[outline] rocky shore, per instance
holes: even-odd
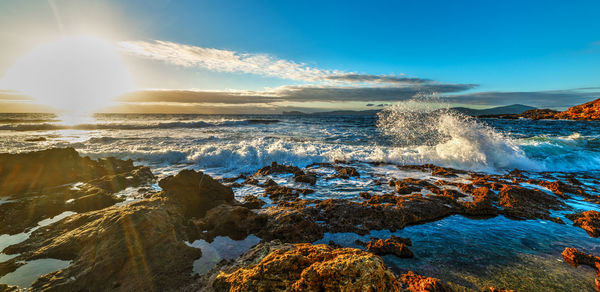
[[[273,163],[252,174],[218,180],[199,171],[185,170],[157,181],[159,188],[151,187],[157,180],[149,168],[113,158],[95,160],[80,156],[74,149],[51,149],[32,153],[0,155],[0,196],[8,200],[0,205],[0,234],[28,233],[27,238],[0,251],[12,257],[0,264],[0,277],[13,272],[30,261],[51,258],[70,262],[68,266],[41,276],[30,286],[33,291],[336,291],[441,291],[468,290],[460,285],[409,271],[399,273],[387,267],[382,257],[416,260],[411,238],[392,236],[357,243],[361,249],[344,246],[332,241],[328,244],[314,244],[326,234],[339,233],[368,234],[374,230],[394,231],[456,215],[485,219],[501,216],[516,220],[532,219],[580,227],[593,237],[599,237],[600,213],[591,210],[580,212],[567,203],[577,198],[595,205],[600,201],[597,188],[580,180],[596,178],[578,177],[571,174],[530,174],[516,170],[506,174],[487,174],[440,167],[434,165],[388,166],[425,174],[419,177],[379,179],[373,183],[389,186],[390,192],[363,192],[355,199],[322,199],[306,198],[318,181],[355,179],[364,175],[344,161],[315,164],[303,168]],[[197,240],[209,242],[222,235],[240,241],[251,235],[260,238],[261,242],[237,258],[220,262],[206,274],[193,275],[193,262],[202,257],[204,251],[189,244]],[[582,254],[568,248],[563,255],[567,264],[600,267],[597,257]],[[263,195],[249,195],[237,200],[232,187],[262,187]],[[286,175],[304,187],[298,188],[277,184],[276,175]],[[38,222],[68,211],[72,213],[60,221],[41,226]],[[137,188],[137,197],[128,201],[119,196],[122,190]],[[0,285],[0,291],[15,291],[19,288]],[[500,287],[484,287],[488,291],[510,291]],[[328,170],[327,175],[320,174],[319,169]]]
[[[524,118],[534,120],[546,119],[553,120],[570,120],[593,121],[600,120],[600,98],[587,103],[571,107],[565,111],[562,112],[549,109],[535,109],[526,111],[520,114],[487,115],[479,116],[481,118],[491,118],[514,119]]]

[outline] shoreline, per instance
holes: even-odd
[[[8,185],[19,194],[10,196],[1,204],[3,228],[2,234],[29,233],[27,237],[5,248],[1,253],[13,257],[0,264],[0,278],[16,271],[26,262],[45,258],[69,261],[69,265],[37,279],[31,286],[35,289],[76,289],[84,287],[123,290],[143,288],[153,290],[199,289],[209,282],[213,289],[249,285],[233,278],[216,279],[220,269],[234,272],[247,266],[249,256],[253,263],[264,259],[266,248],[271,252],[292,252],[298,248],[323,249],[324,255],[335,254],[340,247],[344,252],[372,262],[382,274],[391,275],[387,284],[409,290],[416,280],[429,283],[438,289],[469,287],[450,281],[456,277],[432,280],[431,273],[417,277],[403,269],[403,257],[418,265],[423,250],[412,243],[431,244],[427,239],[395,237],[411,226],[428,226],[437,222],[452,222],[455,215],[499,224],[495,218],[506,218],[507,222],[533,222],[529,228],[538,228],[537,222],[547,222],[559,230],[582,233],[584,229],[592,239],[600,235],[600,213],[591,209],[600,202],[600,195],[592,183],[598,179],[581,174],[557,173],[531,173],[515,170],[506,174],[487,174],[429,165],[387,166],[407,171],[407,177],[391,177],[371,181],[388,191],[360,191],[359,196],[351,198],[315,198],[314,185],[324,181],[343,182],[349,180],[372,179],[369,174],[361,173],[350,162],[316,163],[303,168],[273,163],[249,175],[216,180],[200,172],[186,170],[159,180],[160,189],[151,187],[157,180],[147,167],[112,158],[97,160],[82,158],[72,149],[52,149],[26,154],[3,154],[5,160],[35,168],[43,161],[48,172],[44,172],[36,185],[23,190],[24,181],[3,179],[4,191]],[[199,239],[209,244],[216,238],[228,237],[234,241],[256,236],[261,243],[249,251],[253,256],[241,251],[202,276],[192,276],[193,262],[201,258],[202,249],[188,245]],[[75,211],[62,220],[34,229],[38,221],[66,212]],[[325,242],[329,247],[313,245],[335,234],[349,234],[341,240]],[[319,285],[319,279],[281,279],[281,281]],[[237,192],[247,187],[255,190],[256,195],[240,196]],[[126,199],[117,195],[132,187],[133,199]],[[8,167],[2,175],[23,175]],[[38,216],[27,219],[29,210],[37,210]],[[402,274],[387,271],[389,263],[394,270],[404,270]],[[360,271],[363,267],[351,259],[350,264]],[[501,232],[512,232],[509,226],[500,225]],[[92,255],[104,257],[102,263],[95,262]],[[307,266],[315,268],[324,263],[317,261]],[[482,239],[481,248],[484,253],[488,242]],[[145,262],[145,270],[139,270],[140,259]],[[360,287],[365,288],[370,280],[367,276]],[[346,242],[352,233],[357,242]],[[375,231],[382,238],[368,238]],[[380,255],[384,260],[383,265],[376,264]],[[555,247],[547,254],[557,256]],[[68,172],[65,163],[75,165]],[[171,255],[165,259],[164,251]]]

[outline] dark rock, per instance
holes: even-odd
[[[260,199],[255,196],[251,195],[247,195],[245,196],[244,197],[244,201],[243,206],[250,209],[260,209],[265,203],[264,201]]]
[[[294,179],[295,182],[307,183],[311,185],[315,185],[317,180],[317,176],[314,174],[300,174],[294,177]]]
[[[272,162],[270,166],[267,166],[260,169],[256,172],[255,171],[254,176],[264,176],[273,174],[286,173],[290,173],[294,174],[295,173],[302,172],[301,169],[295,166],[281,165],[280,165],[276,162]]]
[[[258,215],[247,208],[242,206],[234,206],[226,204],[222,204],[214,208],[210,209],[202,219],[196,220],[194,222],[199,229],[207,231],[203,237],[211,241],[214,237],[226,235],[235,240],[241,240],[245,238],[250,234],[259,230],[267,223],[267,219],[265,215]]]
[[[413,252],[407,247],[412,245],[412,241],[408,238],[404,238],[393,236],[385,240],[381,239],[374,238],[366,244],[367,251],[379,255],[383,255],[392,254],[398,257],[403,258],[410,258],[414,257]]]
[[[337,166],[336,168],[337,174],[333,177],[347,179],[351,177],[360,177],[360,174],[355,168],[351,167],[345,167]]]
[[[185,210],[185,215],[189,217],[203,217],[206,212],[210,209],[224,203],[232,203],[234,200],[234,194],[231,188],[221,184],[209,176],[204,174],[200,171],[196,172],[192,170],[183,170],[175,176],[169,176],[159,181],[159,185],[168,196],[178,201]]]
[[[584,265],[588,266],[592,268],[596,271],[595,286],[596,290],[600,292],[600,257],[595,256],[588,254],[580,252],[576,249],[567,247],[561,254],[566,262],[576,268],[580,265]]]

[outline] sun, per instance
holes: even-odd
[[[33,98],[38,103],[55,108],[62,112],[77,113],[91,113],[109,105],[114,98],[126,92],[134,90],[132,79],[127,68],[113,45],[106,41],[92,36],[71,36],[40,45],[19,58],[0,81],[0,87],[18,91]]]

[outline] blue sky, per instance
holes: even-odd
[[[477,1],[168,1],[57,1],[3,1],[0,5],[0,45],[11,44],[4,54],[0,53],[0,76],[9,69],[15,58],[35,45],[35,41],[13,36],[20,25],[39,35],[51,35],[83,32],[97,35],[115,42],[146,42],[136,45],[154,49],[157,40],[174,44],[169,49],[181,50],[183,46],[216,49],[240,54],[265,55],[275,60],[284,60],[310,68],[328,71],[325,75],[353,74],[375,76],[398,76],[427,79],[436,84],[474,85],[468,88],[439,92],[441,96],[454,96],[449,102],[480,107],[516,103],[530,104],[536,106],[561,108],[597,97],[600,89],[579,90],[600,86],[600,1]],[[302,88],[314,86],[341,88],[346,95],[348,87],[365,87],[414,86],[371,82],[332,84],[311,78],[287,78],[278,73],[263,73],[244,69],[216,68],[196,63],[183,66],[176,60],[167,60],[162,56],[139,56],[127,51],[124,55],[139,89],[153,88],[204,91],[252,91],[251,97],[265,91],[296,86]],[[405,100],[407,96],[392,97],[393,93],[380,97],[369,90],[363,99],[332,95],[330,100],[309,98],[305,95],[273,101],[279,107],[310,107],[315,104],[329,102],[332,108],[340,106],[334,102],[350,102],[354,108],[372,101],[391,102]],[[62,28],[57,29],[57,10]]]

